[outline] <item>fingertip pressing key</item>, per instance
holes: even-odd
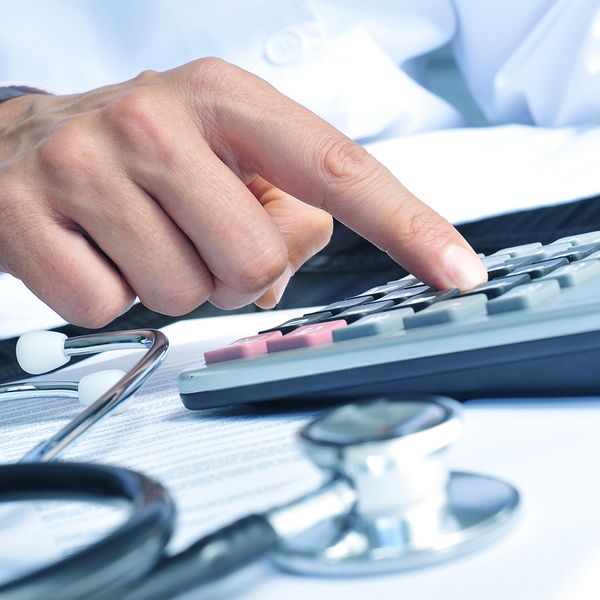
[[[449,288],[455,287],[461,290],[469,290],[482,283],[486,282],[488,278],[487,271],[480,259],[472,250],[457,244],[451,244],[444,252],[442,260],[442,265],[447,281],[445,287]]]

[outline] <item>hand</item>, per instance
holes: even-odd
[[[136,295],[151,309],[173,315],[184,314],[206,300],[222,308],[238,307],[254,301],[262,307],[274,306],[294,271],[328,242],[332,229],[331,214],[384,250],[414,274],[436,287],[470,287],[486,279],[485,269],[465,241],[450,224],[418,200],[361,147],[262,80],[219,59],[208,58],[163,73],[145,72],[128,82],[70,96],[30,95],[0,104],[0,268],[20,278],[38,296],[71,323],[99,328],[128,309]]]

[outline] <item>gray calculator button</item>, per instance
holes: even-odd
[[[561,257],[567,258],[569,262],[574,262],[583,259],[600,250],[600,244],[596,243],[591,243],[587,244],[584,244],[573,246],[568,250],[558,251],[553,258],[557,258]]]
[[[570,242],[573,246],[594,243],[600,243],[600,231],[591,232],[570,236],[566,236],[555,241],[550,245],[554,245],[565,242]]]
[[[332,334],[334,342],[398,331],[404,328],[404,321],[406,317],[415,314],[411,308],[406,308],[367,316],[346,327],[333,330]]]
[[[481,258],[481,262],[489,269],[490,268],[501,264],[509,260],[513,257],[509,254],[496,254],[488,256]]]
[[[481,293],[485,294],[490,299],[494,298],[506,293],[511,289],[519,285],[525,284],[531,280],[531,277],[527,274],[513,276],[512,275],[489,281],[479,285],[472,289],[460,293],[461,297],[464,297]]]
[[[536,250],[542,247],[542,245],[539,241],[534,243],[526,244],[524,245],[511,247],[502,249],[492,255],[492,256],[500,254],[508,254],[512,257],[515,257],[527,255],[535,253]]]
[[[596,260],[600,259],[600,251],[597,251],[583,258],[580,262],[584,262]]]
[[[560,286],[556,280],[544,280],[526,284],[511,290],[505,294],[495,299],[488,302],[487,309],[489,314],[495,314],[534,307],[560,294]]]
[[[426,308],[431,305],[454,297],[458,294],[458,289],[453,288],[446,290],[437,290],[429,289],[426,291],[411,297],[403,301],[399,304],[399,308],[412,308],[415,312]]]
[[[387,284],[403,284],[407,287],[415,284],[420,283],[418,279],[412,275],[408,275],[404,277],[396,280],[388,281]]]
[[[344,320],[349,324],[359,320],[369,315],[394,307],[394,301],[380,301],[378,302],[373,302],[354,307],[342,312],[327,319],[327,321],[331,321],[340,319]]]
[[[515,275],[527,274],[533,279],[540,278],[564,265],[568,264],[568,259],[563,257],[564,258],[557,258],[536,263],[524,266],[512,272],[511,274],[517,276]]]
[[[406,317],[405,322],[406,329],[439,324],[459,322],[474,316],[485,315],[486,311],[487,297],[483,294],[441,301],[412,316]]]
[[[377,299],[385,296],[386,294],[397,291],[402,290],[411,284],[405,282],[397,282],[377,286],[369,289],[362,293],[352,297],[346,299],[349,300],[353,300],[357,298],[365,297],[369,297]]]
[[[557,280],[561,287],[573,287],[585,281],[600,275],[600,261],[596,260],[586,260],[568,264],[559,268],[543,277],[543,281],[552,279]]]
[[[406,288],[403,288],[389,293],[379,299],[378,302],[394,301],[394,303],[398,304],[407,300],[414,296],[419,295],[425,292],[431,291],[431,288],[429,286],[421,285],[417,285]]]
[[[559,244],[554,242],[552,245],[543,246],[536,251],[530,254],[538,261],[547,259],[559,252],[569,250],[573,245],[569,242],[564,242]]]
[[[311,314],[326,312],[330,312],[332,315],[336,315],[351,308],[362,305],[373,300],[373,296],[361,296],[337,302],[328,305],[320,309],[314,313],[307,313],[303,316],[307,316]]]

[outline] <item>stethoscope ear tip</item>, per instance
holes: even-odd
[[[31,331],[21,336],[17,342],[16,347],[16,356],[20,367],[26,372],[32,374],[42,374],[53,370],[69,362],[70,357],[64,354],[64,343],[67,338],[65,334],[52,331]]]
[[[83,376],[79,382],[78,390],[80,403],[86,407],[92,404],[127,374],[123,371],[114,369],[95,372]],[[114,408],[112,412],[117,413],[124,412],[126,403],[121,403]]]

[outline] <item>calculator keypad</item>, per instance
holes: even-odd
[[[414,335],[411,331],[433,326],[458,325],[468,321],[491,318],[506,313],[537,308],[559,297],[564,289],[572,288],[591,279],[600,277],[600,231],[564,237],[546,246],[538,243],[509,247],[481,259],[488,271],[488,281],[470,290],[435,290],[410,275],[373,287],[358,295],[332,303],[314,312],[298,317],[249,337],[240,339],[226,347],[204,353],[207,364],[247,358],[298,348],[307,348],[380,335]]]

